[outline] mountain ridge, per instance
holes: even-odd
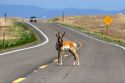
[[[31,16],[35,16],[41,18],[51,18],[59,16],[62,16],[62,13],[65,12],[65,15],[67,16],[71,16],[86,15],[108,15],[106,14],[110,15],[120,13],[124,13],[125,15],[125,8],[124,10],[116,11],[115,10],[109,11],[98,9],[82,9],[72,8],[56,9],[48,9],[42,8],[38,6],[28,5],[14,5],[0,4],[0,16],[3,16],[5,12],[6,13],[7,13],[8,16],[12,16],[19,17],[27,18]]]

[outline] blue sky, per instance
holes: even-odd
[[[12,4],[27,5],[33,5],[38,6],[49,9],[53,9],[57,8],[55,9],[59,8],[57,9],[64,8],[73,8],[88,9],[96,9],[111,10],[120,10],[125,9],[125,0],[0,0],[0,4]]]

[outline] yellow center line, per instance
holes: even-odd
[[[20,83],[20,82],[25,80],[27,78],[19,78],[11,82],[14,83]]]
[[[41,69],[48,67],[48,65],[44,65],[42,66],[38,67]]]
[[[57,59],[56,59],[52,62],[57,62],[59,60]]]
[[[32,71],[35,72],[37,72],[37,70]]]

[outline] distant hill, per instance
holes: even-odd
[[[77,9],[73,8],[57,9],[47,9],[36,6],[32,6],[18,5],[10,5],[0,4],[0,16],[3,16],[5,12],[9,15],[7,16],[15,16],[27,18],[31,16],[36,16],[41,18],[43,17],[50,18],[58,16],[61,16],[63,11],[64,11],[66,16],[70,16],[83,15],[98,15],[102,14],[100,15],[107,14],[114,14],[121,13],[125,13],[125,10],[117,11],[107,11],[95,9]]]
[[[10,16],[14,16],[25,17],[36,16],[40,16],[40,17],[44,15],[45,13],[43,12],[47,11],[43,8],[42,8],[35,6],[31,6],[17,5],[5,5],[1,4],[3,5],[0,4],[0,16],[3,16],[5,12]]]

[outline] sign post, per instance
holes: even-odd
[[[108,35],[109,30],[109,26],[112,22],[112,18],[110,16],[106,16],[103,21],[104,21],[104,22],[106,26],[106,31]]]
[[[2,44],[2,49],[6,48],[5,47],[5,36],[6,34],[4,30],[6,30],[6,28],[2,28],[2,33],[3,33],[2,37],[3,35]]]

